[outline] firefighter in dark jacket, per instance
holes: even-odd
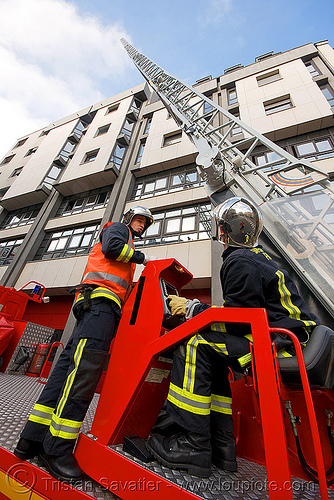
[[[228,379],[229,367],[240,372],[250,363],[249,343],[252,339],[250,325],[217,323],[204,331],[196,334],[178,347],[174,353],[172,373],[166,408],[173,421],[180,426],[180,432],[170,437],[153,433],[148,442],[148,448],[158,461],[172,468],[184,468],[191,474],[205,477],[210,475],[210,463],[229,471],[237,471],[235,440],[233,435],[232,402],[230,386]],[[261,213],[248,199],[234,197],[217,206],[213,213],[217,239],[224,244],[223,260],[220,275],[225,307],[254,307],[267,309],[269,326],[289,329],[298,336],[301,343],[306,343],[313,329],[319,322],[316,316],[309,312],[295,285],[286,271],[281,269],[257,243],[262,227]],[[173,315],[179,315],[189,319],[209,307],[196,299],[190,300],[176,296],[170,296],[170,307]],[[277,335],[275,342],[280,356],[292,356],[291,342]]]
[[[83,421],[106,363],[111,340],[115,335],[121,313],[121,309],[131,290],[136,264],[145,264],[152,258],[134,249],[133,236],[140,236],[154,221],[150,211],[143,207],[134,207],[125,213],[122,223],[117,222],[105,224],[95,245],[89,255],[82,282],[76,289],[76,298],[73,310],[77,322],[67,346],[63,351],[38,401],[34,406],[14,452],[16,456],[22,459],[32,458],[37,455],[40,461],[54,477],[61,480],[78,479],[83,475],[72,452]]]

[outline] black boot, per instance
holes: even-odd
[[[236,451],[236,447],[235,438],[232,432],[230,432],[219,430],[214,430],[211,437],[212,451],[212,463],[219,468],[222,469],[233,472],[237,471]]]
[[[176,423],[168,414],[166,410],[162,409],[151,431],[151,434],[159,434],[166,437],[170,437],[174,435],[185,431],[186,430]]]
[[[55,456],[49,455],[42,451],[38,457],[40,464],[45,467],[50,474],[57,479],[62,481],[81,480],[84,476],[84,472],[80,468],[73,454],[69,454],[62,456]]]
[[[202,435],[191,432],[187,432],[182,434],[178,434],[170,437],[166,437],[156,434],[151,436],[147,444],[147,448],[158,461],[164,465],[173,469],[184,469],[190,474],[202,477],[209,477],[211,472],[211,447],[209,435]]]
[[[42,449],[42,443],[37,441],[29,440],[22,438],[20,438],[13,453],[17,457],[22,460],[25,460],[33,458],[39,454]]]

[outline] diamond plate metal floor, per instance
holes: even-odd
[[[213,466],[211,476],[207,479],[203,479],[161,466],[155,461],[146,464],[122,451],[122,445],[112,446],[114,451],[122,455],[175,484],[179,487],[194,494],[199,498],[210,500],[269,500],[268,487],[265,467],[250,462],[244,459],[238,459],[238,473],[228,473],[220,470]],[[12,452],[33,406],[44,386],[35,379],[25,376],[0,373],[0,446]],[[319,500],[320,494],[318,486],[311,482],[307,482],[300,479],[292,479],[293,500]],[[118,498],[112,492],[108,492],[97,483],[88,478],[77,488],[97,500],[109,500]],[[95,395],[88,411],[82,427],[82,432],[86,433],[90,430],[98,400],[98,395]],[[329,491],[329,500],[334,500],[334,491]]]
[[[211,500],[269,500],[267,476],[265,467],[241,458],[237,458],[238,464],[238,471],[234,473],[223,471],[213,466],[211,476],[207,479],[203,479],[189,475],[185,472],[170,469],[162,466],[155,461],[148,464],[145,464],[122,451],[122,445],[112,446],[114,450],[139,464],[143,467],[153,472],[175,484],[180,488],[195,494],[200,498]],[[319,488],[315,483],[304,481],[298,478],[292,478],[291,484],[287,485],[293,492],[293,500],[320,500],[320,495]],[[334,491],[329,491],[329,499],[334,500]]]
[[[36,378],[29,377],[22,375],[16,375],[5,373],[0,373],[0,446],[12,452],[13,451],[32,408],[43,389],[44,385],[37,382]],[[77,489],[98,500],[114,500],[119,498],[111,492],[107,491],[96,482],[88,477],[77,483]],[[95,395],[84,420],[82,427],[82,432],[88,432],[91,427],[99,397]],[[42,469],[35,459],[30,462]]]

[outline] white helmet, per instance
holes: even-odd
[[[262,218],[261,214],[254,204],[245,198],[237,197],[232,197],[216,207],[212,213],[216,229],[216,239],[225,244],[236,247],[251,248],[257,244],[258,238],[262,230]]]
[[[130,225],[132,221],[134,216],[139,215],[143,216],[146,218],[146,222],[145,227],[143,231],[144,233],[148,228],[148,227],[154,224],[154,219],[152,214],[148,208],[139,206],[135,206],[131,208],[123,215],[123,219],[122,222],[127,225],[129,226]]]

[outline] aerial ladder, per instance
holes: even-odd
[[[247,197],[259,206],[264,216],[264,230],[274,245],[332,317],[334,310],[334,257],[333,188],[326,173],[309,161],[295,157],[198,91],[170,74],[132,46],[124,39],[120,40],[135,65],[159,97],[178,125],[186,134],[199,151],[196,160],[198,170],[205,183],[206,190],[213,204],[217,205],[232,195]],[[268,161],[258,164],[251,155],[260,148],[267,153],[266,157]]]
[[[0,498],[13,500],[18,498],[58,500],[63,499],[120,498],[126,500],[149,498],[158,500],[206,498],[212,500],[228,499],[293,500],[296,489],[299,500],[318,498],[325,500],[334,499],[334,471],[334,442],[331,427],[334,411],[334,332],[320,325],[319,334],[312,336],[303,352],[297,338],[288,330],[270,328],[265,309],[211,307],[188,321],[176,323],[168,308],[168,294],[181,294],[181,289],[191,281],[193,275],[173,258],[148,262],[124,306],[117,333],[110,351],[110,359],[98,401],[94,402],[92,422],[80,433],[74,455],[87,476],[80,484],[65,484],[51,477],[36,461],[22,462],[11,453],[19,436],[13,437],[13,428],[23,424],[30,412],[26,400],[39,382],[16,380],[16,388],[6,386],[14,375],[3,373],[0,379],[9,395],[0,402],[0,419],[7,438],[0,448]],[[170,75],[123,40],[123,44],[138,68],[159,96],[172,116],[198,149],[197,164],[210,198],[215,206],[232,195],[248,197],[260,207],[264,214],[267,234],[330,314],[333,310],[333,278],[332,233],[333,193],[327,175],[308,162],[301,162],[198,92]],[[155,427],[168,391],[174,346],[217,322],[248,323],[253,334],[251,346],[252,364],[242,378],[230,376],[233,398],[233,415],[238,453],[238,473],[229,473],[212,467],[212,475],[205,480],[159,466],[147,452],[144,442]],[[271,335],[278,331],[291,337],[297,353],[294,357],[278,360]],[[256,165],[251,154],[260,146],[267,148],[267,164]],[[14,289],[11,296],[1,299],[2,308],[12,316]],[[16,324],[14,316],[12,320],[17,345],[25,322]],[[231,132],[237,127],[243,131],[243,139],[233,142]],[[15,413],[14,421],[8,417],[9,410]]]

